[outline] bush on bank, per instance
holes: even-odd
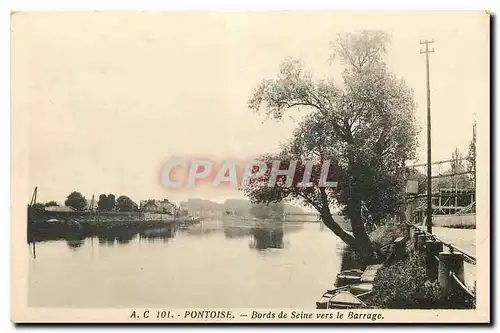
[[[399,261],[389,266],[384,267],[379,270],[375,279],[372,293],[366,301],[370,306],[380,308],[403,309],[469,309],[474,307],[472,300],[468,299],[464,293],[458,292],[453,292],[443,295],[437,281],[431,282],[427,275],[423,256],[413,253],[404,260]]]
[[[386,245],[390,244],[397,238],[402,236],[403,237],[407,236],[407,232],[406,227],[403,223],[395,225],[383,225],[379,227],[370,233],[369,237],[375,247],[382,247]]]

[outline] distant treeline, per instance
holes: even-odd
[[[80,212],[88,210],[108,211],[131,212],[138,211],[138,205],[127,196],[123,195],[116,198],[114,194],[100,194],[99,199],[94,202],[88,200],[79,192],[73,190],[67,197],[64,203],[65,206],[70,207],[74,210]],[[35,203],[29,208],[33,211],[44,211],[46,207],[60,206],[56,201],[50,201],[44,204],[42,203]]]
[[[268,218],[270,219],[280,217],[285,213],[290,213],[299,214],[304,212],[301,208],[285,203],[278,203],[266,205],[267,204],[252,204],[249,200],[241,199],[228,199],[223,203],[218,203],[210,200],[200,199],[190,199],[181,203],[180,206],[186,208],[190,213],[197,212],[209,212],[214,213],[229,214],[244,217],[249,217],[251,216],[264,219]]]

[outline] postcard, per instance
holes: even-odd
[[[340,11],[158,12],[16,12],[11,15],[12,186],[11,191],[11,321],[22,323],[490,323],[490,12],[484,11],[344,12]]]

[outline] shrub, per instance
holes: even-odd
[[[390,244],[397,238],[403,236],[403,237],[407,236],[406,224],[400,224],[398,225],[383,225],[371,232],[369,236],[374,246],[378,247],[382,247],[386,245]]]
[[[426,272],[424,259],[421,255],[414,253],[405,260],[397,262],[390,266],[385,267],[379,270],[374,282],[373,292],[367,300],[368,305],[380,308],[407,309],[468,308],[473,308],[472,302],[462,295],[456,292],[452,292],[443,296],[440,287],[437,281],[433,282],[429,280]]]
[[[373,291],[368,303],[373,306],[384,308],[411,309],[409,308],[434,308],[434,304],[439,298],[439,286],[436,288],[435,284],[428,281],[427,275],[420,256],[415,255],[409,257],[407,260],[398,262],[390,266],[380,269],[375,279]]]

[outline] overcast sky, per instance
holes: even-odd
[[[188,191],[168,191],[160,186],[159,175],[162,163],[173,155],[209,156],[215,158],[245,158],[277,150],[280,143],[289,138],[302,112],[291,113],[292,117],[280,122],[268,121],[247,109],[247,100],[261,80],[274,77],[282,60],[287,57],[298,58],[316,77],[339,76],[336,67],[329,64],[329,42],[339,33],[367,29],[383,29],[393,36],[388,61],[392,70],[414,90],[419,125],[422,129],[418,150],[419,162],[426,162],[425,120],[426,110],[425,79],[425,57],[419,53],[419,39],[435,38],[435,53],[431,53],[431,90],[433,143],[433,160],[449,159],[456,146],[466,155],[472,134],[472,123],[479,104],[484,106],[489,90],[488,20],[485,13],[402,13],[380,14],[356,13],[275,13],[29,13],[19,13],[12,16],[12,98],[13,118],[25,116],[26,147],[13,147],[13,154],[27,154],[29,177],[26,192],[27,202],[34,186],[39,186],[39,201],[55,200],[61,203],[73,189],[82,192],[87,198],[103,193],[126,194],[136,201],[149,198],[167,198],[177,201],[192,197],[220,200],[243,196],[235,190],[203,187]]]

